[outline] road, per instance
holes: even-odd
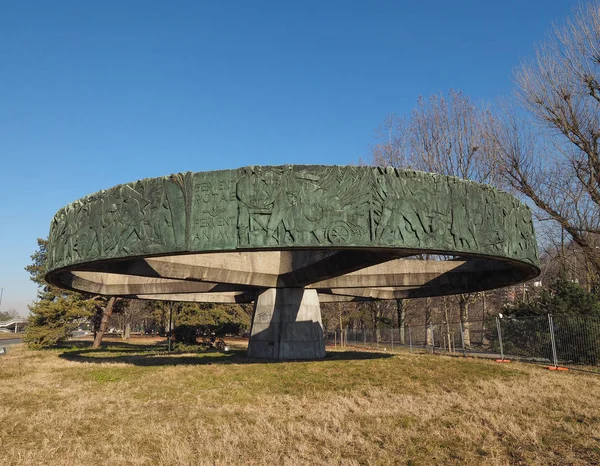
[[[20,338],[16,338],[12,339],[6,339],[0,340],[0,347],[5,347],[22,343],[22,339]]]

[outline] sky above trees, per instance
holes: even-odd
[[[535,44],[541,42],[554,23],[564,20],[578,2],[567,0],[541,0],[496,2],[431,0],[422,2],[216,2],[209,6],[202,2],[98,2],[3,2],[0,9],[0,148],[3,176],[0,185],[0,288],[5,288],[1,310],[13,308],[25,316],[27,301],[35,299],[35,286],[24,269],[37,246],[36,237],[46,237],[52,217],[60,207],[87,194],[125,182],[187,170],[198,171],[271,164],[350,164],[368,158],[374,130],[389,113],[406,114],[414,107],[419,97],[459,89],[474,100],[491,101],[512,92],[513,69],[524,59],[532,56]]]

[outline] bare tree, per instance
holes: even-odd
[[[396,299],[397,326],[399,331],[399,340],[401,345],[405,344],[405,338],[406,316],[406,307],[403,299]]]
[[[96,349],[100,347],[108,322],[112,314],[115,304],[118,302],[119,298],[111,297],[106,305],[103,310],[102,318],[99,324],[99,327],[95,334],[94,341],[92,345],[92,349]]]
[[[357,323],[356,320],[357,304],[352,302],[333,302],[329,303],[323,303],[321,308],[323,325],[324,331],[327,332],[332,330],[336,332],[339,330],[341,339],[344,333],[343,330],[349,327],[356,328]],[[340,340],[340,344],[342,344],[342,340]]]
[[[450,90],[447,97],[441,94],[435,94],[427,99],[420,97],[408,120],[390,113],[375,131],[375,142],[371,147],[372,161],[376,165],[410,168],[468,179],[484,183],[499,182],[500,178],[496,177],[488,162],[486,138],[487,121],[491,118],[488,110],[476,105],[460,91]]]
[[[489,150],[487,136],[487,130],[491,116],[489,110],[475,104],[460,91],[450,90],[447,96],[440,94],[433,95],[429,99],[419,98],[409,120],[405,120],[395,115],[388,115],[376,132],[376,144],[372,146],[373,163],[377,165],[389,165],[402,168],[411,168],[458,177],[484,183],[500,184],[502,180],[489,162]],[[469,304],[477,295],[465,294],[458,301],[465,343],[470,344]],[[429,314],[429,302],[427,302],[425,314]]]
[[[410,149],[410,134],[408,128],[408,122],[395,114],[388,114],[380,125],[375,131],[375,142],[371,147],[371,153],[373,165],[412,168],[412,161]]]
[[[490,117],[489,111],[476,105],[460,91],[450,90],[447,97],[437,93],[426,100],[421,97],[412,113],[410,124],[410,159],[414,167],[421,170],[449,175],[484,183],[493,183],[495,174],[491,169],[487,159],[485,135],[486,122]]]
[[[489,111],[472,103],[470,99],[459,91],[450,90],[447,98],[442,95],[431,96],[427,101],[421,98],[412,113],[411,128],[411,152],[414,166],[422,170],[439,173],[485,183],[498,183],[498,179],[488,160],[486,133],[487,122],[491,117]],[[470,346],[469,304],[478,295],[474,294],[463,294],[459,296],[458,302],[465,346]]]
[[[431,325],[432,323],[432,312],[431,297],[425,298],[424,329],[426,338],[425,339],[425,344],[430,347],[433,343],[433,338]]]
[[[512,110],[503,111],[490,127],[489,140],[493,146],[493,159],[497,173],[514,189],[528,197],[545,216],[556,221],[580,248],[596,274],[600,271],[600,251],[596,246],[600,225],[600,147],[598,143],[600,136],[600,5],[595,2],[585,6],[580,6],[564,25],[555,27],[552,35],[547,42],[537,48],[535,59],[523,64],[516,74],[519,100],[538,126],[532,127],[531,121]]]

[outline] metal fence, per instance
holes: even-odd
[[[519,360],[541,363],[554,368],[567,367],[600,373],[600,317],[561,315],[548,315],[514,318],[506,317],[497,317],[478,322],[470,322],[467,326],[460,323],[433,323],[426,326],[406,326],[402,328],[358,329],[347,328],[326,333],[326,343],[335,346],[349,346],[375,348],[386,351],[437,352],[456,353],[466,355],[476,355],[502,360]]]

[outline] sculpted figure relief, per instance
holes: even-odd
[[[471,249],[477,247],[475,225],[471,218],[475,211],[471,215],[468,209],[468,202],[466,188],[463,184],[453,183],[450,184],[452,212],[452,217],[451,232],[454,238],[455,247],[465,250]]]
[[[242,176],[237,180],[236,193],[238,201],[238,235],[240,247],[248,247],[252,245],[260,245],[265,243],[259,239],[255,239],[257,230],[268,231],[267,226],[272,208],[272,188],[269,184],[269,177],[263,177],[261,167],[247,167],[242,170]]]
[[[416,247],[421,244],[425,231],[420,215],[425,216],[427,212],[420,204],[419,199],[409,192],[404,179],[395,175],[391,176],[384,175],[377,178],[379,186],[379,195],[382,199],[381,212],[375,232],[376,241],[384,243],[400,241],[408,247]]]
[[[183,251],[296,246],[309,247],[402,247],[416,249],[452,250],[512,257],[534,263],[538,259],[530,210],[507,194],[481,185],[446,176],[389,168],[320,166],[282,166],[278,167],[254,167],[206,173],[184,173],[122,185],[91,195],[60,210],[52,221],[50,238],[53,244],[51,263],[58,266],[110,257],[124,257],[131,254],[160,253],[164,250]]]
[[[352,239],[365,233],[362,224],[369,220],[359,219],[363,213],[368,213],[368,202],[363,193],[365,187],[353,180],[349,183],[339,172],[337,167],[328,167],[320,173],[313,173],[309,170],[295,170],[291,167],[262,169],[250,167],[244,170],[237,184],[237,197],[240,201],[238,223],[240,246],[308,245],[332,243],[336,244],[347,243],[352,244]]]

